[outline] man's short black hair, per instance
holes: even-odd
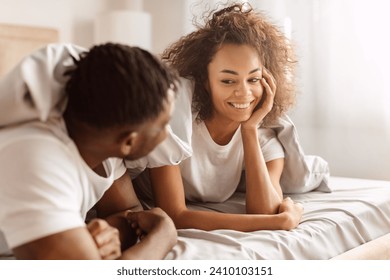
[[[160,114],[163,108],[163,102],[167,97],[167,90],[175,86],[178,78],[175,72],[149,52],[137,47],[132,47],[120,44],[108,43],[92,47],[88,52],[82,54],[80,60],[75,62],[77,67],[68,73],[70,77],[66,85],[66,91],[68,96],[67,115],[76,120],[98,128],[107,128],[112,126],[137,124],[156,117]]]

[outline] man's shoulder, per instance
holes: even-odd
[[[12,163],[17,163],[20,168],[23,166],[26,168],[31,167],[35,170],[45,171],[50,170],[55,166],[62,166],[61,170],[64,170],[65,165],[68,172],[77,173],[77,168],[78,154],[77,149],[71,140],[60,133],[52,130],[50,126],[44,123],[32,123],[30,124],[20,125],[16,127],[11,127],[0,130],[0,167]]]
[[[6,127],[7,128],[0,128],[0,149],[4,149],[9,146],[20,145],[29,145],[36,144],[41,142],[46,145],[55,146],[67,146],[71,141],[67,135],[63,128],[57,127],[52,123],[34,122],[29,122],[29,123]]]

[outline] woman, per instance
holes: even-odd
[[[205,230],[222,229],[231,229],[243,231],[251,231],[265,229],[294,229],[299,223],[303,210],[301,205],[283,197],[280,181],[284,163],[283,147],[278,141],[273,130],[265,128],[265,125],[273,122],[294,103],[294,90],[292,78],[294,61],[291,48],[283,34],[265,20],[263,16],[254,12],[248,4],[230,6],[210,14],[209,20],[195,31],[183,37],[164,52],[162,58],[178,70],[181,76],[191,81],[193,85],[192,112],[193,116],[192,127],[192,156],[176,165],[170,165],[148,169],[155,203],[169,214],[178,228],[197,228]],[[223,202],[235,192],[243,170],[245,170],[246,188],[246,214],[237,214],[187,210],[186,201]]]

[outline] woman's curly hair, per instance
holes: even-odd
[[[220,10],[213,10],[206,16],[204,25],[197,25],[197,30],[180,38],[163,52],[162,59],[178,70],[180,76],[193,80],[194,84],[193,109],[199,111],[198,118],[202,121],[212,116],[212,102],[210,94],[205,87],[208,79],[208,65],[223,44],[250,45],[256,49],[265,68],[269,70],[275,78],[277,87],[273,109],[264,119],[265,124],[270,123],[291,107],[295,101],[295,83],[294,79],[295,65],[295,57],[289,41],[276,26],[268,22],[264,14],[254,11],[248,3],[236,4]]]

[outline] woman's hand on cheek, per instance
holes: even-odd
[[[254,110],[250,118],[246,121],[242,123],[242,129],[253,128],[257,128],[258,126],[268,113],[272,110],[274,101],[274,97],[276,92],[276,84],[275,80],[270,72],[264,68],[263,71],[263,78],[261,79],[261,83],[264,89],[263,91],[263,95],[262,99],[264,100],[263,103]]]

